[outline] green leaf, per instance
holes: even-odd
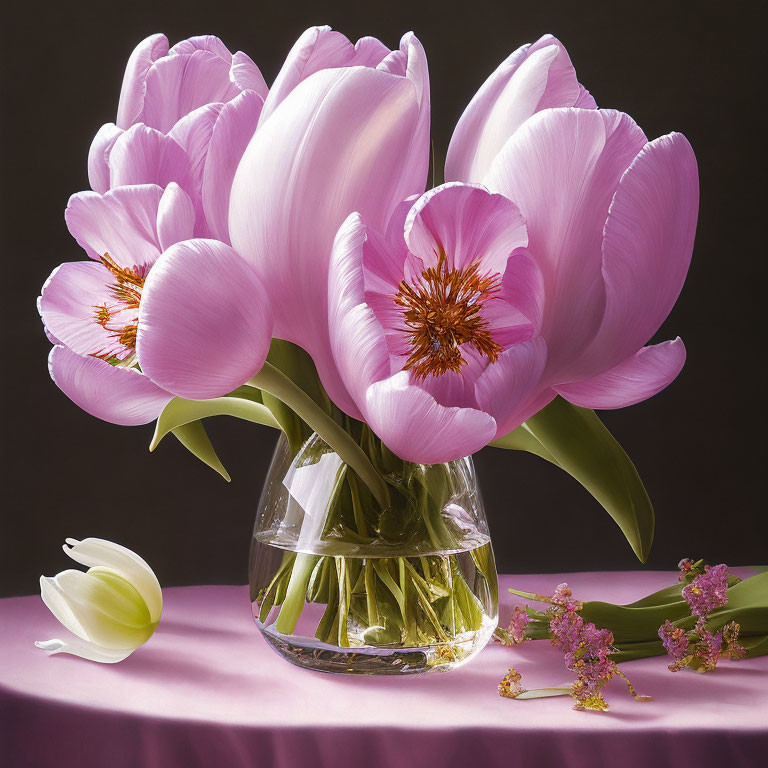
[[[549,697],[570,695],[572,690],[572,686],[558,686],[560,687],[543,688],[539,689],[527,690],[515,696],[514,698],[522,700]]]
[[[574,406],[558,396],[547,406],[511,433],[492,442],[492,446],[531,452],[555,464],[579,481],[602,505],[619,526],[639,559],[645,563],[652,543],[655,523],[653,508],[647,493],[631,460],[592,410]]]
[[[205,400],[187,400],[177,397],[170,401],[157,420],[155,432],[150,447],[150,451],[154,450],[160,442],[169,432],[181,427],[211,416],[227,415],[279,429],[279,424],[267,407],[260,403],[244,397],[227,396]]]
[[[194,421],[179,426],[171,430],[177,439],[194,455],[217,472],[228,482],[232,479],[219,459],[201,422]]]

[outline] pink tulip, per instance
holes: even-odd
[[[546,344],[535,337],[540,309],[536,292],[520,292],[520,286],[536,282],[539,273],[526,251],[528,239],[524,220],[516,206],[502,195],[492,195],[478,187],[453,183],[427,192],[409,209],[403,227],[392,226],[389,236],[382,236],[353,213],[340,228],[334,246],[330,272],[329,295],[332,350],[341,375],[365,419],[390,449],[405,460],[433,464],[473,453],[496,437],[495,404],[487,404],[482,396],[484,379],[509,358],[516,364],[515,377],[505,380],[506,396],[523,409],[531,398],[546,360]]]
[[[192,37],[170,48],[166,37],[158,34],[148,38],[138,45],[129,59],[123,83],[116,122],[103,125],[92,142],[88,160],[89,178],[93,190],[102,193],[121,185],[154,184],[164,186],[175,181],[191,197],[196,209],[196,236],[214,237],[228,244],[227,219],[231,184],[237,164],[256,127],[268,89],[258,67],[242,52],[232,54],[218,38],[210,36]]]
[[[404,220],[404,239],[395,222],[384,236],[357,214],[350,216],[338,232],[331,263],[329,293],[332,352],[360,412],[385,443],[403,459],[426,463],[446,461],[475,452],[493,438],[508,433],[559,394],[577,405],[604,409],[630,405],[657,393],[676,378],[686,354],[681,339],[644,348],[671,310],[684,282],[691,256],[698,206],[698,179],[694,153],[682,134],[672,134],[649,143],[629,116],[615,111],[557,108],[538,111],[514,131],[483,176],[489,190],[452,182],[417,199]]]
[[[446,161],[446,179],[479,183],[510,198],[519,206],[528,224],[531,254],[540,269],[543,301],[542,332],[549,348],[545,384],[577,405],[607,409],[632,404],[655,394],[675,378],[684,363],[685,349],[681,339],[642,349],[671,310],[684,282],[691,256],[698,208],[698,178],[695,158],[687,140],[677,133],[650,142],[630,117],[617,112],[596,109],[595,101],[579,82],[564,46],[547,34],[535,43],[519,48],[489,77],[465,110],[454,131]]]
[[[60,264],[45,283],[38,303],[44,324],[56,344],[50,356],[50,374],[59,387],[83,409],[100,418],[120,424],[143,424],[156,418],[173,395],[199,399],[223,395],[242,384],[263,366],[271,338],[271,315],[267,294],[252,269],[226,244],[211,240],[192,239],[195,228],[195,211],[191,199],[178,184],[171,183],[164,189],[152,184],[119,187],[103,194],[82,191],[71,198],[65,216],[70,231],[92,261]]]
[[[408,196],[424,192],[429,154],[429,91],[426,59],[420,42],[411,34],[404,35],[399,50],[391,51],[373,38],[364,38],[355,45],[326,27],[306,31],[291,51],[266,100],[260,123],[236,172],[231,195],[229,226],[233,247],[253,265],[269,289],[275,312],[275,335],[301,345],[311,353],[330,397],[352,416],[361,413],[346,389],[333,361],[328,333],[327,308],[328,268],[335,232],[348,215],[356,210],[375,228],[383,228],[397,205]]]

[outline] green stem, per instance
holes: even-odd
[[[386,509],[390,503],[388,490],[386,484],[365,453],[350,435],[314,402],[314,400],[279,370],[270,364],[265,362],[261,370],[247,382],[247,385],[271,394],[293,409],[340,457],[349,466],[357,473],[370,489],[382,509]]]
[[[353,514],[358,534],[363,537],[368,537],[368,529],[364,517],[357,483],[351,472],[347,477],[352,502]]]
[[[371,627],[378,625],[378,608],[376,596],[376,578],[374,568],[370,558],[367,558],[364,565],[365,573],[365,583],[366,603],[368,618],[368,626]]]
[[[276,631],[286,635],[292,634],[304,607],[308,582],[319,556],[302,553],[297,553],[284,599],[275,624]]]

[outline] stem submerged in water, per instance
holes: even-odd
[[[285,597],[275,624],[277,631],[283,634],[291,634],[294,630],[304,607],[309,580],[315,565],[319,559],[319,556],[302,553],[297,553],[290,576]]]
[[[299,414],[316,430],[328,418],[334,426],[303,445],[300,454],[291,454],[291,474],[320,463],[331,450],[358,472],[342,471],[332,493],[326,494],[315,485],[308,486],[314,495],[309,507],[301,501],[302,493],[292,499],[304,508],[304,517],[293,518],[285,528],[302,543],[292,562],[284,565],[265,590],[258,620],[268,625],[277,610],[274,629],[285,637],[293,634],[307,602],[325,607],[314,632],[319,641],[339,648],[380,646],[391,649],[429,648],[429,665],[451,663],[461,658],[478,631],[495,619],[497,604],[496,572],[484,524],[475,528],[466,524],[478,514],[475,488],[465,468],[448,464],[429,466],[407,464],[390,452],[367,426],[346,418],[346,431],[323,412],[322,417],[309,407]],[[308,405],[282,378],[280,372],[264,369],[250,383],[271,392],[294,408]],[[388,487],[388,506],[377,506],[374,486],[363,476],[367,471]]]

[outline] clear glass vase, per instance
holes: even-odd
[[[479,652],[488,641],[497,623],[498,597],[497,577],[487,524],[471,458],[438,465],[418,465],[400,461],[363,424],[356,437],[388,484],[391,502],[382,511],[363,482],[318,435],[313,435],[294,452],[285,438],[280,438],[259,503],[250,555],[250,591],[254,620],[268,643],[283,657],[297,665],[323,671],[358,674],[406,674],[454,668]]]

